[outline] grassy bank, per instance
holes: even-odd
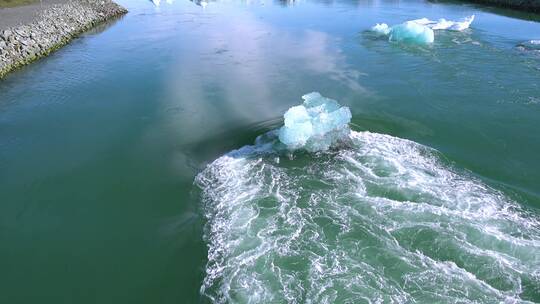
[[[40,3],[39,2],[38,0],[0,0],[0,8],[7,8],[21,6],[28,5],[36,3]]]

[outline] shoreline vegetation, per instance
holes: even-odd
[[[127,13],[126,9],[110,0],[79,0],[53,4],[47,7],[35,15],[31,22],[0,29],[0,79],[12,71],[47,55],[65,45],[82,33],[99,24]],[[26,1],[12,1],[11,3],[20,2]]]
[[[25,5],[29,5],[37,3],[39,3],[39,0],[0,0],[0,8],[7,8],[21,6]]]

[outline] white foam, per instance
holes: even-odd
[[[248,146],[220,157],[197,176],[196,183],[201,187],[205,215],[208,221],[205,237],[209,247],[207,269],[201,292],[214,303],[276,303],[415,302],[438,303],[445,302],[478,303],[521,302],[523,294],[538,293],[540,286],[540,225],[536,216],[521,210],[518,204],[463,172],[458,173],[440,162],[436,151],[413,142],[385,135],[366,132],[350,132],[351,146],[341,150],[305,156],[303,160],[275,161],[278,156],[271,148],[277,140],[275,133],[268,135],[254,146]]]
[[[386,23],[382,23],[380,24],[378,23],[374,26],[373,26],[371,30],[374,32],[379,34],[380,35],[389,35],[390,33],[390,28]]]

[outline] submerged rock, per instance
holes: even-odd
[[[347,136],[350,131],[348,125],[352,116],[348,107],[341,107],[337,101],[327,98],[316,92],[302,96],[304,100],[303,105],[292,107],[284,114],[284,125],[279,131],[279,139],[290,150],[304,149],[311,152],[327,150],[341,139]]]

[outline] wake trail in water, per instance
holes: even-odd
[[[536,215],[528,213],[508,197],[465,173],[458,172],[441,161],[438,152],[414,142],[382,134],[348,131],[346,143],[337,148],[315,153],[299,153],[292,161],[276,150],[277,134],[276,130],[260,137],[255,144],[231,152],[217,159],[196,177],[196,183],[201,189],[207,223],[205,238],[208,244],[208,263],[201,293],[215,303],[519,303],[536,302],[540,296],[540,224]]]

